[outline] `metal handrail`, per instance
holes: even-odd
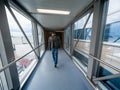
[[[72,56],[73,52],[75,49],[87,55],[97,61],[98,61],[103,64],[113,69],[118,72],[120,72],[120,69],[112,65],[105,62],[103,61],[105,60],[99,59],[89,54],[87,54],[87,53],[77,49],[76,48],[75,46],[72,51],[72,55],[71,53]],[[65,42],[64,44],[66,44]],[[70,45],[69,44],[69,46],[70,46]]]
[[[103,64],[113,69],[118,72],[120,72],[120,69],[119,69],[112,65],[105,62],[103,61],[105,60],[99,59],[91,55],[84,52],[80,50],[76,49],[77,50],[83,53],[84,54],[85,54],[97,61],[98,61]]]
[[[0,72],[4,71],[4,70],[14,64],[18,61],[26,56],[37,49],[43,45],[44,45],[44,43],[35,48],[30,51],[21,57],[16,60],[15,60],[12,62],[11,62],[5,66],[1,69],[0,68]]]

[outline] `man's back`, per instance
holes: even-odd
[[[59,48],[60,46],[60,38],[59,37],[55,35],[56,36],[52,36],[52,48]]]

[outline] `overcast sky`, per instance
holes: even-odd
[[[27,35],[28,36],[32,35],[32,26],[31,21],[26,18],[25,17],[14,10],[12,9],[20,24]],[[14,19],[6,7],[8,21],[9,26],[10,30],[12,36],[23,36],[23,35],[17,24]]]
[[[110,23],[120,21],[120,0],[110,0],[109,5],[108,11],[107,24]]]

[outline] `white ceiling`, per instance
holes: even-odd
[[[68,25],[73,18],[88,5],[93,1],[91,0],[17,0],[20,4],[24,6],[24,8],[25,8],[40,22],[43,27],[53,30],[58,30],[66,27],[66,25]],[[66,16],[67,15],[55,15],[45,14],[41,14],[37,13],[36,9],[39,9],[37,8],[44,9],[49,9],[62,10],[66,10],[71,11],[71,14]]]

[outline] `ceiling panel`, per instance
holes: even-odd
[[[24,6],[36,19],[46,28],[51,29],[59,29],[63,28],[72,20],[73,20],[74,17],[81,11],[89,4],[93,1],[91,0],[17,0],[20,4]],[[37,8],[44,9],[50,9],[63,10],[67,10],[71,11],[70,15],[55,15],[45,14],[41,14],[37,13],[36,9],[39,9]]]

